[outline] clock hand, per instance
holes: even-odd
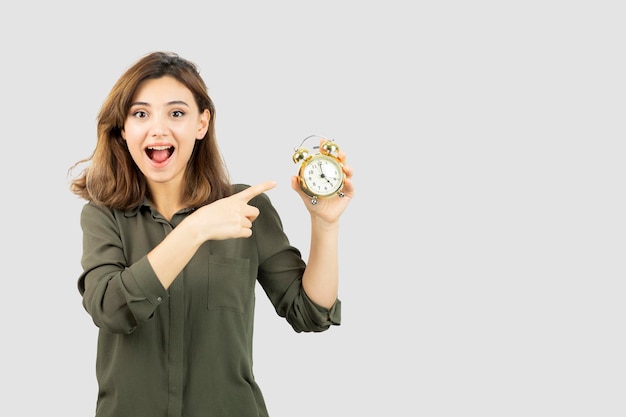
[[[322,165],[320,164],[319,166],[321,174],[321,178],[325,179],[328,183],[332,185],[332,183],[328,178],[325,173]]]

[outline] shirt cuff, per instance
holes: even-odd
[[[159,280],[155,273],[146,256],[145,256],[130,267],[129,270],[133,281],[143,294],[146,300],[155,307],[168,297],[168,293]]]
[[[332,325],[341,325],[341,302],[338,298],[333,305],[329,309],[321,306],[312,301],[303,290],[304,297],[309,301],[304,305],[309,316],[317,325],[322,330],[328,329]]]

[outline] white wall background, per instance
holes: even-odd
[[[234,180],[252,183],[274,178],[280,185],[269,193],[294,244],[308,253],[307,214],[288,183],[296,169],[290,155],[302,138],[315,132],[333,137],[348,153],[358,193],[343,219],[341,239],[341,294],[344,324],[320,335],[294,334],[259,293],[256,332],[255,370],[273,417],[342,416],[626,416],[625,307],[624,298],[625,208],[624,189],[625,17],[619,1],[388,1],[140,2],[115,0],[106,2],[6,2],[0,13],[0,125],[2,141],[2,294],[1,415],[93,416],[96,396],[95,369],[96,329],[82,307],[75,283],[80,272],[81,234],[78,222],[81,204],[68,190],[67,168],[90,153],[95,143],[95,118],[105,96],[121,73],[140,56],[154,50],[173,50],[199,64],[217,107],[217,133]]]

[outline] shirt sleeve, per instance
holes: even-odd
[[[168,297],[168,291],[161,285],[145,255],[133,264],[128,266],[124,253],[120,231],[116,217],[120,213],[88,202],[83,208],[81,214],[81,226],[83,233],[83,254],[81,260],[83,271],[78,280],[78,289],[83,298],[83,305],[97,326],[114,333],[130,333],[139,325],[152,317],[157,306]]]
[[[257,245],[259,253],[259,262],[258,281],[271,301],[278,315],[285,318],[296,332],[320,332],[329,329],[331,325],[339,325],[341,321],[341,303],[338,298],[332,307],[328,309],[318,305],[311,300],[304,291],[302,284],[302,278],[306,265],[299,250],[291,245],[285,233],[279,216],[266,194],[261,194],[250,201],[260,209],[260,215],[253,223],[253,235],[257,241]]]

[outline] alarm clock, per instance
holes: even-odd
[[[339,147],[334,141],[318,135],[310,135],[304,139],[299,147],[295,148],[292,158],[295,164],[300,163],[300,167],[298,172],[299,184],[303,192],[312,198],[311,202],[314,206],[319,198],[329,198],[337,195],[343,198],[343,189],[345,178],[342,162],[338,159],[337,154]],[[321,145],[313,147],[313,149],[319,149],[318,153],[310,154],[308,149],[301,146],[307,139],[315,137],[321,139],[326,139]]]

